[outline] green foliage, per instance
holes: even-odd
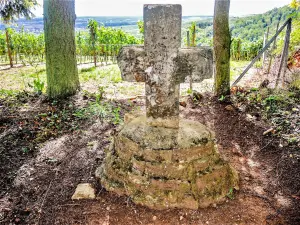
[[[96,55],[103,55],[110,56],[117,55],[122,45],[138,44],[142,41],[129,34],[120,29],[116,29],[109,27],[99,26],[96,20],[89,20],[88,27],[89,32],[85,31],[78,32],[76,35],[77,55],[89,56],[94,54],[94,50]]]
[[[116,66],[109,66],[111,67],[98,68],[92,67],[94,68],[87,68],[81,69],[79,74],[80,78],[80,80],[85,81],[92,80],[99,81],[103,81],[103,79],[110,83],[117,83],[122,81],[122,80],[119,68]]]
[[[98,103],[103,99],[105,92],[105,88],[103,86],[99,86],[98,89],[98,93],[96,95],[96,102],[98,102]]]
[[[299,0],[292,0],[291,4],[290,2],[290,7],[294,9],[298,9],[300,5],[300,4]]]
[[[292,79],[290,85],[290,89],[293,90],[300,90],[300,75],[297,71],[296,73],[294,73],[291,75]]]
[[[242,95],[236,96],[236,100],[232,98],[236,105],[240,105],[243,104],[247,105],[247,113],[256,115],[254,117],[258,118],[260,117],[265,120],[269,121],[274,129],[274,134],[272,135],[280,136],[285,144],[293,145],[300,143],[300,138],[298,130],[299,124],[299,113],[300,109],[299,104],[300,89],[288,90],[274,90],[263,88],[261,89],[253,89],[249,92],[243,93]]]
[[[23,28],[18,32],[12,28],[8,28],[8,32],[10,37],[10,47],[12,54],[14,58],[18,56],[22,63],[25,64],[29,64],[33,66],[37,64],[42,61],[43,61],[44,57],[45,47],[44,39],[44,35],[43,33],[39,34],[29,33],[30,32],[25,32]],[[5,37],[5,31],[0,31],[0,55],[3,55],[2,56],[7,54],[7,49]]]
[[[94,103],[89,104],[88,108],[87,109],[88,114],[90,114],[92,116],[96,116],[98,118],[102,119],[106,117],[108,115],[109,111],[108,107],[107,105],[103,105],[99,103],[96,102]]]
[[[244,69],[249,63],[249,61],[241,61],[243,60],[235,61],[231,60],[230,63],[230,76],[231,80],[235,79],[236,77],[242,73]]]
[[[29,19],[34,16],[34,15],[31,10],[35,8],[38,4],[36,0],[17,0],[19,1],[11,0],[7,0],[5,1],[1,1],[0,4],[0,16],[4,22],[5,24],[15,21],[17,18],[22,17]]]
[[[221,96],[218,100],[221,102],[225,101],[226,97],[223,95],[221,95]]]
[[[91,93],[87,91],[83,91],[83,94],[84,98],[89,100],[89,102],[87,106],[76,110],[73,114],[73,115],[79,119],[91,119],[91,118],[111,121],[114,125],[116,125],[122,122],[122,120],[120,114],[121,108],[118,106],[116,106],[110,102],[104,102],[105,87],[101,86],[100,86],[97,93]]]
[[[300,17],[299,10],[300,2],[297,0],[292,0],[292,1],[289,6],[291,11],[288,17],[292,18],[292,31],[290,36],[290,40],[289,49],[290,54],[292,54],[297,50],[299,49],[300,37]],[[285,33],[281,33],[279,42],[278,43],[278,47],[276,51],[275,50],[275,54],[281,54],[284,44],[284,39]]]
[[[10,97],[14,97],[18,95],[19,93],[19,91],[13,90],[0,89],[0,99]]]
[[[92,72],[96,70],[96,68],[94,67],[91,67],[87,68],[82,68],[80,71],[81,73]]]
[[[262,61],[256,61],[254,65],[255,68],[262,68],[263,64],[262,65]]]
[[[108,103],[102,103],[99,99],[94,102],[90,102],[87,107],[82,108],[77,110],[72,114],[79,119],[89,119],[94,118],[103,120],[105,119],[110,121],[115,125],[120,124],[122,121],[120,114],[121,107],[115,107],[112,105]]]
[[[42,94],[43,91],[45,86],[45,83],[43,82],[38,78],[33,80],[33,84],[30,84],[29,82],[28,86],[34,89],[34,91],[38,94]]]
[[[294,12],[294,10],[287,6],[279,8],[275,8],[263,14],[254,15],[245,17],[236,18],[232,19],[231,24],[232,36],[240,38],[244,40],[252,41],[256,41],[262,38],[266,30],[266,26],[270,28],[270,35],[275,34],[276,28],[278,21],[281,23],[285,22],[289,18],[290,14]]]
[[[263,100],[263,104],[266,110],[266,113],[273,113],[277,111],[278,105],[279,104],[280,104],[281,99],[278,97],[280,96],[272,95],[270,96],[269,96]]]
[[[97,21],[93,19],[89,19],[88,24],[89,36],[90,34],[89,38],[89,42],[91,46],[92,55],[96,55],[96,43],[98,36],[98,23]]]
[[[247,41],[243,41],[239,38],[233,38],[231,44],[231,59],[236,60],[250,60],[257,56],[258,52],[262,49],[263,45],[263,40],[261,39],[257,41],[251,41],[253,42]]]
[[[122,120],[120,116],[120,107],[116,107],[118,108],[114,108],[112,112],[113,114],[113,124],[115,125],[119,124]]]
[[[226,195],[229,199],[233,200],[234,198],[234,189],[232,188],[231,187]]]
[[[190,43],[191,47],[195,47],[196,45],[196,22],[192,22],[188,29],[189,29],[190,35]]]
[[[88,24],[87,26],[90,34],[90,38],[92,41],[96,41],[97,38],[98,28],[99,25],[97,21],[93,19],[89,19]]]
[[[137,23],[138,29],[139,29],[139,33],[143,35],[144,38],[144,22],[139,20]],[[144,39],[143,37],[142,39]]]
[[[285,6],[280,8],[276,8],[267,12],[263,14],[254,15],[243,17],[231,17],[229,22],[232,40],[231,47],[231,58],[234,60],[250,60],[254,58],[263,45],[263,38],[268,26],[270,29],[269,38],[273,36],[275,33],[278,21],[281,24],[287,20],[295,11],[295,10],[287,6]],[[213,23],[212,19],[207,19],[205,20],[197,21],[196,34],[196,41],[197,45],[207,45],[212,46],[213,28]],[[293,24],[293,32],[291,36],[291,46],[295,46],[296,42],[299,46],[300,40],[300,30],[296,31],[294,23]],[[190,29],[191,25],[192,24],[188,24],[184,31],[184,41],[186,45],[186,30]]]
[[[76,33],[76,52],[80,61],[82,57],[89,57],[95,54],[102,57],[99,61],[105,61],[112,60],[112,57],[116,57],[119,51],[123,45],[140,44],[142,41],[120,29],[115,29],[108,27],[99,26],[97,22],[93,20],[89,20],[87,31],[80,31]],[[14,60],[21,62],[25,65],[30,64],[28,65],[36,66],[45,60],[45,48],[44,33],[37,34],[25,31],[23,27],[18,31],[11,28],[7,28],[10,39],[10,49]],[[2,59],[7,60],[5,57],[8,51],[7,49],[5,31],[0,31],[0,55]]]

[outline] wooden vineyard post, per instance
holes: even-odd
[[[274,55],[270,55],[270,59],[269,60],[267,74],[271,73],[270,72],[272,62],[273,56]],[[276,47],[276,37],[273,43],[272,51],[274,51]],[[279,20],[277,24],[276,31],[277,34],[279,28],[280,20]]]
[[[271,44],[283,30],[286,26],[290,24],[291,27],[291,18],[289,18],[280,28],[272,38],[268,41],[266,45],[251,62],[246,68],[233,83],[232,86],[235,86],[243,77],[253,65],[258,59],[262,56],[263,52],[267,50]]]
[[[240,60],[241,52],[241,41],[242,40],[238,39],[237,53],[237,60],[239,61]]]
[[[263,47],[265,47],[266,44],[268,40],[269,31],[269,27],[268,26],[267,31],[264,35]],[[266,54],[267,56],[266,52],[263,53],[262,62],[262,66],[264,69],[264,63],[266,59]]]
[[[192,74],[189,78],[189,88],[192,95],[193,89],[192,91],[193,87],[192,82],[193,84],[192,79]],[[187,46],[190,47],[191,46],[190,41],[190,31],[187,31]]]
[[[285,39],[284,46],[281,57],[279,69],[277,75],[277,77],[275,86],[277,89],[279,82],[281,75],[282,77],[282,86],[284,86],[285,78],[285,74],[287,66],[288,56],[288,52],[290,40],[291,28],[291,19],[287,25],[286,34]]]
[[[190,47],[190,33],[191,32],[187,31],[187,47]]]
[[[192,40],[192,46],[195,47],[196,45],[196,24],[193,24]]]
[[[96,48],[94,45],[93,50],[94,48],[93,55],[94,66],[97,67],[97,59]]]
[[[13,66],[13,62],[11,50],[10,45],[10,39],[8,29],[7,27],[5,30],[6,37],[7,49],[7,51],[10,64],[11,69]]]

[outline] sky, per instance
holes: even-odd
[[[212,16],[214,9],[214,0],[75,0],[75,10],[77,16],[142,16],[143,8],[143,4],[181,4],[183,8],[183,16],[208,15]],[[263,13],[276,7],[281,7],[290,3],[292,1],[290,0],[231,0],[230,7],[230,16],[242,16],[252,14],[256,14]],[[43,0],[38,0],[41,6],[35,10],[35,16],[41,17],[43,14],[42,4]]]

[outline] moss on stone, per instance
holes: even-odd
[[[134,119],[125,126],[116,137],[109,152],[107,152],[103,167],[97,170],[97,176],[100,177],[102,185],[108,190],[115,192],[120,195],[129,195],[135,203],[145,205],[151,208],[161,209],[170,208],[183,208],[196,209],[199,207],[206,207],[211,204],[224,201],[226,195],[231,188],[238,187],[238,176],[236,171],[226,162],[221,158],[216,148],[212,132],[202,125],[193,121],[183,121],[180,127],[177,131],[169,128],[158,128],[148,127],[146,120],[143,117]],[[160,139],[158,143],[154,143],[158,135]]]

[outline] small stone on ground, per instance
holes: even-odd
[[[76,188],[75,192],[72,197],[72,200],[89,199],[95,199],[95,191],[91,184],[87,183],[82,183],[84,184],[78,184],[77,188]]]

